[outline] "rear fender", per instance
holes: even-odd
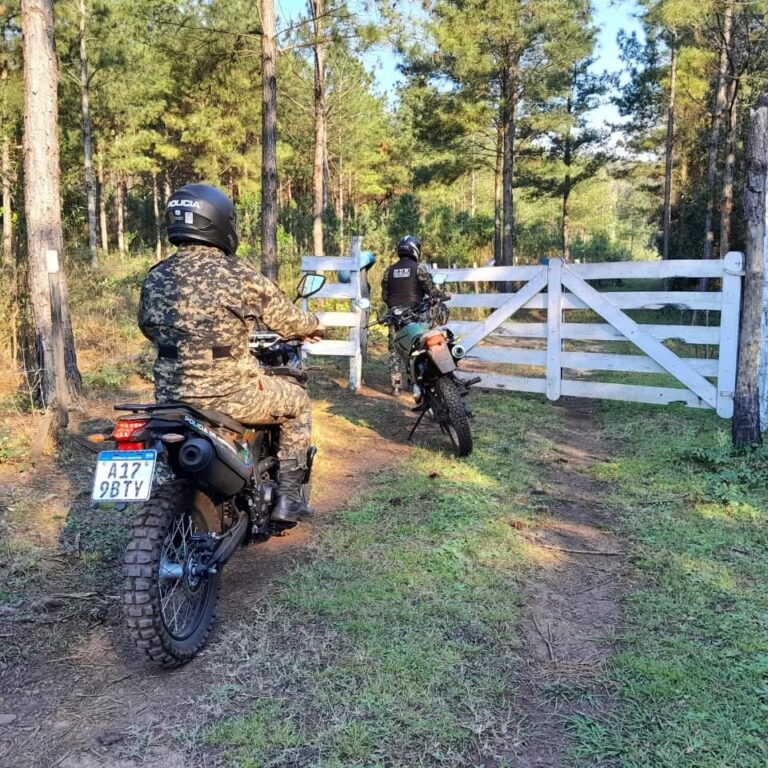
[[[450,373],[456,369],[456,365],[453,357],[447,344],[440,344],[435,346],[431,347],[426,350],[427,355],[441,374],[446,374]]]

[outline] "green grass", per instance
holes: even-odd
[[[621,442],[616,458],[596,469],[601,478],[611,481],[613,505],[621,532],[630,539],[638,588],[627,596],[624,607],[626,630],[610,674],[624,703],[610,720],[598,721],[578,717],[570,727],[580,746],[576,753],[587,764],[600,765],[613,755],[627,768],[654,766],[697,768],[764,768],[768,763],[768,490],[768,450],[735,453],[730,447],[725,423],[711,415],[675,408],[661,409],[606,404],[602,419],[605,435]]]
[[[553,414],[530,399],[477,393],[475,397],[477,448],[471,459],[462,462],[437,451],[414,450],[406,467],[374,477],[366,494],[322,526],[317,558],[291,575],[275,601],[242,626],[231,629],[223,642],[232,642],[235,656],[221,672],[242,681],[256,679],[258,697],[248,711],[221,719],[204,733],[206,742],[226,752],[228,764],[250,768],[269,765],[356,766],[424,766],[491,761],[504,766],[513,729],[520,583],[527,566],[519,532],[509,523],[529,519],[527,490],[535,483],[534,459],[547,446],[532,427],[545,428]]]

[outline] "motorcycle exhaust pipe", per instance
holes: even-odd
[[[201,438],[191,438],[184,443],[179,452],[179,463],[182,469],[189,473],[198,473],[206,469],[210,464],[214,455],[213,445],[208,441]]]
[[[451,351],[455,359],[461,359],[465,356],[466,352],[465,348],[459,344],[453,346]]]

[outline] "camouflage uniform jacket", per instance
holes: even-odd
[[[417,280],[424,296],[437,296],[441,294],[440,289],[434,285],[431,274],[427,265],[420,261],[417,265]],[[387,269],[384,273],[381,284],[382,294],[382,301],[388,305],[389,293],[389,270]]]
[[[142,285],[138,319],[141,332],[158,346],[158,356],[154,365],[156,397],[160,399],[223,397],[253,384],[253,378],[262,374],[260,366],[249,352],[248,339],[253,328],[269,329],[285,337],[303,337],[313,334],[319,322],[316,316],[298,309],[275,284],[248,264],[217,249],[204,246],[181,246],[175,254],[151,268]]]

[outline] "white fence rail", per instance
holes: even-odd
[[[701,261],[695,260],[593,264],[567,264],[556,258],[542,266],[494,267],[438,270],[447,275],[447,283],[518,282],[525,284],[514,293],[454,293],[450,307],[494,310],[481,321],[451,321],[448,325],[462,336],[462,343],[468,351],[467,360],[494,365],[534,366],[543,368],[546,376],[538,377],[479,371],[484,387],[542,393],[553,401],[564,395],[666,404],[680,402],[692,407],[714,408],[721,417],[730,418],[733,413],[743,261],[742,253],[731,252],[722,260]],[[593,280],[693,278],[720,278],[721,289],[715,292],[626,290],[600,293],[588,282]],[[711,311],[719,313],[719,325],[638,323],[625,310],[659,310],[671,308],[702,310],[701,320]],[[670,374],[680,386],[673,387],[603,382],[584,375],[596,371]],[[679,356],[663,343],[672,340],[717,347],[718,359]],[[597,350],[567,349],[565,342],[610,342],[630,341],[641,354],[612,353],[605,344]],[[547,322],[521,322],[511,320],[522,309],[546,310]],[[567,313],[576,310],[592,310],[605,322],[566,322]],[[542,340],[541,346],[508,346],[511,340]],[[492,338],[496,343],[483,343]]]
[[[363,297],[361,274],[361,251],[362,237],[352,237],[351,253],[349,257],[322,257],[308,256],[302,257],[301,267],[302,273],[347,271],[350,275],[349,283],[326,283],[321,290],[304,303],[306,309],[309,303],[318,300],[350,300],[350,311],[315,311],[321,322],[328,328],[349,328],[347,340],[325,340],[312,344],[305,344],[303,348],[306,353],[312,355],[349,357],[349,385],[352,390],[359,389],[362,379],[361,329],[364,322],[364,313],[356,305],[354,301]]]

